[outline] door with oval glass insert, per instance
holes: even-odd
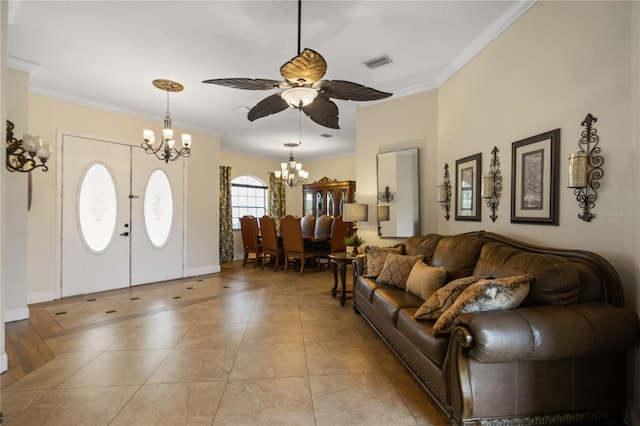
[[[130,258],[129,237],[125,234],[129,225],[130,151],[130,146],[102,142],[63,134],[62,178],[61,295],[66,296],[89,293],[130,286],[130,273],[129,268]]]
[[[62,216],[61,295],[66,296],[89,293],[125,287],[132,285],[183,277],[183,159],[167,164],[143,153],[141,148],[64,134],[62,138]]]
[[[131,212],[132,216],[131,245],[132,252],[131,263],[131,282],[134,285],[183,277],[183,174],[184,160],[180,159],[166,164],[136,148],[132,154],[133,161],[132,176],[132,199]]]

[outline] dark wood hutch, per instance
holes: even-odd
[[[324,214],[335,217],[342,214],[342,207],[344,203],[349,203],[354,202],[354,196],[356,188],[356,181],[339,181],[325,177],[313,183],[303,185],[303,214],[306,215],[320,216]]]

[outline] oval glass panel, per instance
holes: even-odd
[[[89,167],[82,180],[79,193],[78,204],[78,210],[79,222],[82,238],[89,249],[97,253],[103,252],[108,246],[113,238],[116,226],[117,212],[117,203],[115,183],[112,174],[103,164],[97,163]]]
[[[144,199],[144,216],[147,235],[152,245],[158,248],[162,247],[168,240],[172,225],[173,217],[173,202],[171,186],[167,177],[163,170],[157,169],[150,176],[146,187]]]

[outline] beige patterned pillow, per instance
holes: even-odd
[[[411,293],[419,297],[424,300],[426,300],[438,289],[444,284],[447,273],[445,267],[435,267],[427,265],[420,259],[413,267],[406,281],[406,291]]]
[[[364,275],[365,277],[374,278],[379,276],[382,270],[387,254],[392,253],[400,254],[400,250],[402,250],[402,246],[398,247],[380,247],[372,246],[367,250],[366,255],[366,266]]]
[[[403,289],[406,289],[406,282],[411,271],[416,262],[422,259],[422,256],[409,256],[390,253],[386,256],[382,270],[376,281],[383,283],[396,286]]]
[[[530,284],[533,279],[533,275],[522,275],[498,279],[484,279],[469,285],[455,301],[437,320],[432,329],[432,334],[446,333],[450,332],[454,321],[460,314],[465,313],[498,310],[505,310],[517,308],[529,293]]]
[[[450,282],[446,285],[436,290],[434,294],[425,301],[419,309],[415,312],[414,317],[415,319],[436,320],[450,307],[462,292],[470,285],[482,279],[481,277],[471,276],[457,279]]]

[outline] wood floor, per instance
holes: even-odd
[[[331,294],[333,276],[327,270],[283,273],[234,262],[223,264],[220,274],[153,284],[30,305],[30,319],[7,324],[5,338],[9,369],[2,376],[1,408],[6,425],[237,425],[292,425],[332,426],[360,424],[409,425],[448,425],[448,420],[360,315],[355,315],[349,299],[344,307]]]

